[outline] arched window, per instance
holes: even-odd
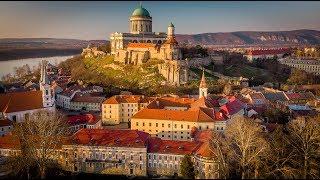
[[[151,43],[151,40],[147,40],[147,43]]]
[[[142,23],[140,26],[140,31],[144,31],[142,30],[143,28]]]
[[[135,31],[137,31],[137,24],[135,24]]]

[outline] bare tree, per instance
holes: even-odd
[[[290,145],[286,140],[286,136],[288,136],[284,131],[284,125],[280,125],[271,133],[269,133],[267,139],[269,144],[269,148],[267,149],[266,158],[265,156],[263,160],[264,165],[262,169],[264,178],[299,178],[295,175],[297,174],[296,169],[294,169],[291,165],[296,163],[295,157],[294,159],[295,154],[291,147],[290,149]]]
[[[259,169],[262,167],[261,160],[265,155],[268,148],[268,144],[266,140],[263,136],[263,132],[261,127],[251,119],[247,119],[243,117],[238,117],[231,122],[227,127],[225,134],[228,145],[229,143],[229,148],[231,155],[230,161],[237,166],[237,170],[241,175],[242,179],[251,177],[258,178],[259,176]]]
[[[298,171],[300,172],[301,178],[305,179],[310,178],[319,178],[319,162],[316,161],[319,160],[320,154],[320,116],[308,119],[304,118],[299,118],[292,121],[288,124],[287,130],[289,135],[286,138],[292,149],[295,155],[295,158],[299,161],[295,165]]]
[[[222,134],[219,133],[214,131],[213,133],[212,131],[212,136],[209,141],[210,145],[210,150],[213,152],[215,161],[218,165],[218,169],[214,171],[218,172],[219,176],[219,178],[223,179],[227,179],[229,176],[229,172],[230,166],[228,153],[230,152],[229,149],[228,145],[224,138]]]
[[[33,160],[39,169],[40,176],[42,179],[45,178],[45,174],[48,167],[53,164],[58,157],[58,151],[56,151],[61,145],[64,138],[63,136],[67,134],[67,127],[63,116],[56,112],[42,110],[37,112],[36,112],[23,122],[15,125],[14,130],[14,135],[16,135],[20,141],[21,147],[21,155],[29,158],[24,158],[23,166],[29,167],[32,163]]]

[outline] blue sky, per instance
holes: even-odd
[[[272,31],[302,29],[309,29],[320,30],[320,2],[315,2],[311,1],[307,2],[289,1],[278,2],[256,1],[248,2],[236,1],[233,2],[211,1],[143,1],[142,4],[150,13],[153,19],[153,30],[156,32],[165,32],[168,23],[172,21],[176,27],[176,33],[185,34],[192,34],[214,32],[253,31]],[[139,1],[123,1],[119,2],[113,1],[105,2],[99,1],[77,2],[69,1],[67,2],[0,2],[0,38],[46,38],[44,37],[57,38],[94,39],[108,39],[111,32],[128,32],[128,19],[133,10],[138,6]]]

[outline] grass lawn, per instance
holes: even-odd
[[[190,70],[197,74],[200,79],[202,76],[202,70],[200,69],[191,67]],[[204,74],[205,72],[205,76],[207,79],[214,80],[218,80],[219,78],[205,71]]]

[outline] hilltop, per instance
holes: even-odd
[[[233,46],[238,45],[242,46],[249,45],[254,46],[252,45],[262,46],[260,45],[270,46],[297,45],[313,45],[320,44],[320,31],[303,29],[302,30],[284,31],[247,31],[231,32],[209,33],[193,34],[189,35],[183,34],[178,34],[176,38],[181,43],[191,44],[212,45],[228,45]]]

